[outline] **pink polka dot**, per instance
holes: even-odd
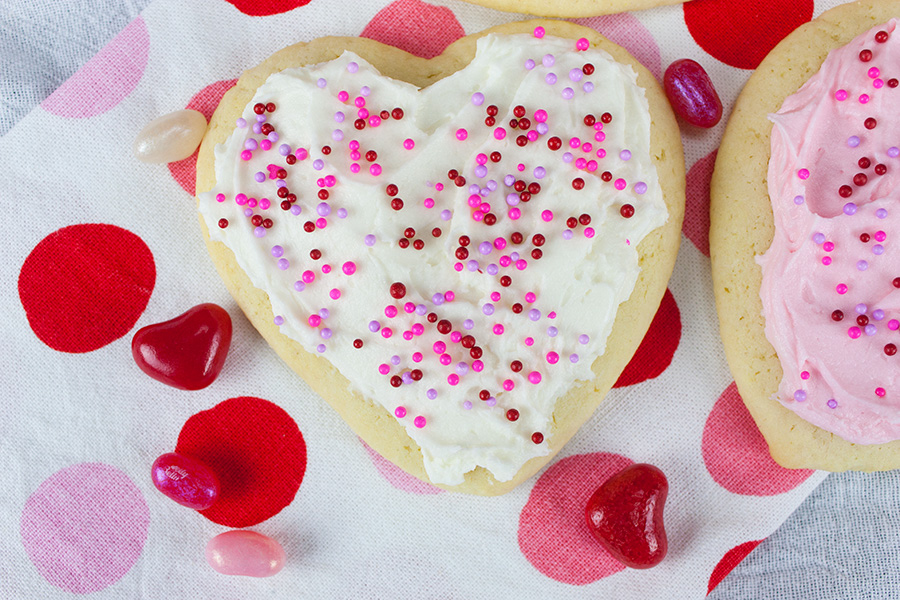
[[[420,480],[407,473],[383,457],[379,454],[361,439],[360,439],[372,462],[380,474],[394,487],[398,489],[409,493],[427,495],[442,493],[444,490]]]
[[[434,6],[418,0],[396,0],[376,14],[363,30],[360,37],[365,37],[396,47],[414,55],[424,58],[432,58],[442,53],[449,44],[466,35],[450,8]]]
[[[209,85],[193,96],[185,108],[200,111],[209,121],[225,93],[235,85],[237,79],[219,81]],[[168,167],[172,176],[181,187],[192,196],[195,195],[197,152],[189,157],[177,162],[168,163]]]
[[[620,13],[586,18],[572,19],[573,22],[593,29],[600,33],[611,41],[625,48],[659,80],[662,80],[662,67],[659,47],[652,35],[637,18],[628,13]]]
[[[585,585],[624,570],[625,566],[613,558],[592,536],[588,528],[585,515],[587,502],[596,489],[610,477],[633,463],[629,458],[609,453],[592,453],[567,457],[555,463],[541,475],[531,492],[528,500],[520,515],[518,534],[519,547],[527,560],[540,572],[550,578],[566,584]]]
[[[683,233],[705,256],[709,256],[710,198],[710,183],[717,154],[717,149],[695,162],[686,175],[686,204],[683,225]]]
[[[736,384],[732,382],[720,396],[707,418],[702,439],[702,456],[708,472],[717,483],[730,492],[743,495],[766,496],[776,495],[792,490],[812,475],[814,471],[802,469],[793,470],[781,467],[770,456],[766,442],[745,406],[738,392]]]
[[[712,573],[708,582],[708,594],[745,558],[764,540],[756,540],[740,544],[729,550],[717,564]]]
[[[100,463],[81,463],[63,469],[46,479],[26,501],[21,520],[21,537],[28,557],[43,577],[53,585],[74,594],[86,594],[101,590],[120,580],[136,562],[146,541],[149,522],[149,509],[140,491],[125,473],[114,467]]]
[[[67,118],[85,118],[102,114],[118,104],[134,90],[143,75],[147,62],[150,41],[146,25],[142,18],[138,17],[93,57],[77,72],[42,102],[41,107],[52,114]]]

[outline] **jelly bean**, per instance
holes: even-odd
[[[181,505],[198,510],[203,510],[212,506],[218,496],[219,490],[219,484],[216,475],[203,463],[190,457],[175,453],[167,453],[157,458],[151,468],[151,477],[156,488],[165,495]]]
[[[229,314],[220,306],[208,303],[193,307],[183,314],[169,321],[147,326],[137,331],[132,340],[132,354],[139,368],[154,379],[180,389],[195,390],[205,388],[213,382],[223,367],[230,345],[232,334],[232,324]]]
[[[698,127],[709,128],[715,126],[722,117],[722,104],[709,76],[700,64],[690,59],[681,59],[670,64],[664,75],[664,86],[666,94],[673,109],[679,116],[687,122]]]
[[[634,464],[614,475],[599,487],[589,500],[585,511],[588,527],[592,534],[613,557],[627,566],[636,569],[650,568],[663,560],[667,551],[667,539],[663,521],[663,510],[668,491],[668,483],[660,468],[647,464]]]
[[[204,136],[207,128],[207,121],[203,114],[194,110],[178,110],[155,119],[145,126],[138,134],[133,143],[133,151],[136,158],[142,162],[153,163],[165,163],[181,160],[192,155],[198,147]]]
[[[247,530],[231,530],[214,537],[206,546],[206,558],[209,565],[218,572],[227,575],[236,575],[256,577],[267,577],[277,574],[284,566],[286,558],[283,548],[277,541],[259,533]]]

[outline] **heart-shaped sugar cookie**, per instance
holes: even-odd
[[[484,494],[504,493],[545,465],[591,414],[636,350],[662,297],[677,253],[684,199],[683,162],[677,126],[657,82],[624,51],[591,31],[568,23],[539,21],[499,27],[454,43],[440,56],[427,61],[366,39],[326,38],[288,48],[246,73],[219,106],[200,151],[197,185],[201,220],[212,257],[232,294],[269,343],[374,449],[415,476],[453,490]]]

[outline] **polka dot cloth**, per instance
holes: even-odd
[[[246,527],[273,537],[285,547],[289,565],[263,589],[241,581],[241,597],[339,594],[359,598],[504,597],[527,599],[702,597],[785,518],[822,478],[822,474],[784,469],[773,462],[739,397],[722,358],[708,278],[709,181],[722,128],[685,131],[688,197],[682,247],[673,277],[643,343],[599,411],[547,467],[505,497],[478,498],[443,492],[402,472],[353,435],[332,409],[285,367],[246,321],[216,275],[200,240],[193,200],[197,155],[169,165],[137,164],[128,151],[135,133],[151,118],[178,108],[195,108],[209,118],[237,75],[280,47],[322,35],[362,35],[429,59],[466,34],[518,17],[460,3],[430,3],[419,0],[360,0],[350,5],[313,0],[216,0],[198,5],[157,0],[0,141],[0,158],[8,171],[0,195],[7,201],[6,248],[0,259],[8,314],[0,325],[8,351],[0,354],[0,376],[6,392],[0,415],[0,456],[10,473],[0,507],[20,537],[0,550],[6,573],[0,587],[10,597],[68,598],[73,594],[101,597],[207,597],[235,584],[203,565],[203,547],[216,533]],[[777,0],[698,0],[681,6],[578,20],[627,48],[658,78],[674,58],[693,57],[706,67],[724,100],[732,101],[754,65],[788,32],[831,4]],[[650,573],[624,569],[590,537],[584,517],[584,502],[603,481],[632,462],[651,462],[664,470],[671,484],[666,516],[671,556]],[[138,327],[167,320],[202,302],[216,302],[228,310],[235,324],[231,353],[219,379],[204,390],[186,393],[145,377],[130,358],[130,338]],[[173,450],[203,461],[220,475],[221,498],[200,514],[169,501],[152,486],[148,469],[156,456]]]

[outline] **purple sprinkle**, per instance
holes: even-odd
[[[320,170],[324,168],[324,161],[320,159],[316,159],[313,163],[313,168],[316,170]]]
[[[819,245],[823,244],[826,238],[824,234],[820,232],[816,232],[812,237],[812,240],[818,245]]]
[[[395,366],[399,365],[401,358],[397,355],[393,355],[390,359],[391,364]]]
[[[477,165],[474,170],[474,173],[476,177],[480,178],[484,178],[487,174],[487,168],[483,165]]]
[[[328,309],[327,308],[323,308],[318,311],[319,316],[323,319],[327,319],[330,315],[330,313]]]
[[[290,265],[288,260],[284,258],[282,258],[278,260],[277,265],[280,270],[286,270],[288,269]]]
[[[472,95],[471,100],[472,104],[476,106],[481,106],[485,99],[483,93],[479,92],[476,92]]]
[[[282,257],[284,253],[284,251],[283,247],[279,245],[274,245],[271,250],[271,253],[273,257],[278,258]]]
[[[470,319],[466,319],[465,321],[464,319],[463,325],[464,329],[469,330],[471,330],[474,326],[474,321]]]
[[[850,216],[855,214],[857,210],[856,204],[852,202],[849,202],[844,205],[843,210],[844,214]]]
[[[468,261],[466,266],[467,268],[470,272],[474,272],[478,270],[480,266],[479,262],[473,259]]]
[[[866,304],[862,303],[856,305],[855,309],[858,314],[864,314],[867,312],[868,308]]]
[[[344,137],[343,131],[339,129],[335,129],[332,133],[331,137],[333,141],[342,141]]]
[[[256,115],[256,118],[257,122],[261,124],[261,123],[265,122],[267,118],[265,114],[259,114],[261,115]]]
[[[337,216],[341,219],[343,219],[347,217],[348,213],[348,211],[344,208],[339,208],[337,211]]]
[[[248,125],[246,120],[242,118],[238,118],[236,121],[236,126],[239,128],[244,128]]]
[[[561,94],[562,98],[567,99],[572,99],[574,96],[574,90],[572,90],[572,88],[568,87],[564,88]]]
[[[513,175],[509,174],[504,177],[504,185],[508,187],[509,187],[513,186],[516,180],[516,179]]]
[[[267,135],[267,139],[272,142],[274,143],[278,141],[280,136],[279,135],[276,131],[272,131]]]
[[[550,337],[556,337],[558,334],[558,329],[553,326],[549,326],[547,330],[547,335]]]
[[[403,383],[408,385],[409,384],[413,383],[413,380],[409,372],[405,372],[401,374],[401,379]]]
[[[260,226],[254,229],[254,233],[255,237],[260,238],[264,237],[266,234],[266,229]]]
[[[858,261],[856,266],[859,271],[865,271],[868,267],[868,262],[865,260],[862,260]]]
[[[486,241],[480,243],[478,248],[480,253],[483,255],[487,255],[491,253],[493,248],[492,244]]]
[[[494,305],[490,303],[487,303],[483,305],[482,310],[483,314],[489,316],[493,314],[495,309]]]
[[[836,400],[832,398],[833,399],[828,400],[827,402],[827,406],[832,409],[833,409],[837,408],[838,404]]]
[[[297,205],[299,204],[295,204],[291,206],[290,211],[294,216],[301,214],[302,210],[301,206]]]
[[[426,392],[426,397],[431,400],[432,400],[436,399],[438,394],[436,390],[433,388],[429,388]]]
[[[520,200],[520,196],[516,193],[511,193],[506,196],[506,201],[509,206],[515,206],[519,204]]]
[[[484,402],[487,406],[491,407],[495,406],[497,401],[495,397],[490,397]]]
[[[847,140],[847,146],[854,148],[860,145],[860,139],[859,137],[854,135],[854,136],[849,137]]]
[[[266,177],[266,175],[262,172],[258,172],[254,174],[254,178],[256,182],[261,183],[265,181]]]
[[[486,188],[490,191],[494,191],[497,189],[498,185],[496,181],[494,180],[488,180],[486,184]]]
[[[261,134],[261,127],[260,123],[254,123],[251,128],[254,134]]]
[[[275,316],[273,321],[276,326],[281,326],[284,322],[284,318],[280,315],[276,315],[278,316]]]
[[[546,171],[544,167],[540,166],[539,166],[534,169],[533,173],[535,178],[537,179],[541,179],[546,175]]]
[[[536,65],[535,61],[532,59],[527,59],[525,62],[524,67],[525,65],[526,70],[532,70]]]
[[[877,330],[876,326],[870,323],[865,326],[864,330],[867,336],[872,336],[876,334]]]
[[[435,293],[432,297],[432,302],[435,306],[439,306],[443,304],[445,300],[444,296],[442,293],[438,292],[439,293]]]
[[[542,58],[542,62],[543,66],[548,67],[552,67],[555,63],[555,57],[551,54],[547,54]]]
[[[245,208],[243,212],[244,216],[249,217],[251,217],[253,214],[253,210],[249,208]]]
[[[627,161],[631,159],[632,155],[630,151],[626,149],[623,149],[619,154],[619,158],[624,161]]]
[[[872,250],[873,254],[877,255],[881,255],[884,251],[884,247],[879,244],[877,244],[873,246]]]
[[[444,209],[440,214],[441,219],[444,221],[449,221],[452,217],[452,213],[449,209]]]
[[[472,406],[472,404],[470,401],[466,400],[467,401],[464,401],[462,405],[465,411],[466,410],[471,410]]]
[[[478,193],[483,197],[484,197],[488,196],[491,191],[491,190],[486,187],[480,189]]]
[[[294,282],[293,286],[294,290],[299,292],[304,290],[305,288],[305,283],[299,280]]]
[[[570,355],[569,359],[572,364],[577,363],[579,360],[579,355],[575,353],[574,353]]]
[[[588,335],[586,334],[583,334],[579,335],[578,340],[580,344],[584,345],[588,343],[590,339]]]
[[[591,93],[594,89],[594,85],[592,82],[588,81],[588,82],[584,83],[582,87],[583,91],[586,93]]]
[[[470,184],[468,188],[468,192],[470,195],[479,194],[480,192],[480,186],[477,184]]]
[[[549,126],[544,122],[542,122],[537,124],[536,129],[539,134],[542,135],[546,134],[549,130]]]
[[[326,340],[331,338],[333,331],[329,328],[323,328],[320,332],[320,334],[321,338]]]
[[[882,208],[880,208],[876,210],[876,215],[879,219],[883,219],[887,217],[888,213],[886,209]]]
[[[469,369],[469,365],[465,362],[461,362],[456,365],[456,370],[459,375],[463,375],[467,374]]]
[[[380,329],[380,325],[377,321],[373,320],[369,322],[368,327],[370,331],[374,333],[379,331]]]
[[[327,81],[323,78],[319,78],[317,81],[317,87],[322,88],[323,88],[327,85]]]
[[[512,252],[510,255],[511,260],[514,262],[518,261],[520,257],[519,253],[517,252]]]
[[[323,216],[327,216],[331,213],[331,208],[329,204],[325,202],[322,202],[317,205],[317,211],[318,215]]]
[[[281,156],[286,156],[291,153],[291,149],[289,145],[285,144],[281,144],[278,151]]]
[[[345,114],[343,112],[339,111],[334,114],[334,121],[340,123],[344,122],[345,118]]]
[[[319,344],[317,347],[317,351],[320,353],[324,353],[326,351],[326,347],[325,344]]]
[[[545,82],[549,85],[554,85],[557,81],[557,76],[553,73],[548,73],[545,77]]]
[[[369,234],[364,237],[364,244],[369,247],[375,246],[374,245],[376,241],[376,237],[371,234]]]
[[[538,321],[541,317],[541,313],[538,309],[534,309],[534,308],[529,310],[528,317],[531,321]]]
[[[644,182],[637,182],[634,186],[634,190],[636,194],[640,195],[645,194],[648,188],[647,184]]]
[[[573,155],[569,152],[565,152],[562,157],[563,161],[566,163],[571,163],[574,159]]]
[[[873,320],[878,321],[884,320],[883,319],[885,315],[884,311],[881,309],[877,309],[873,311],[872,316]]]
[[[796,195],[793,200],[796,206],[797,205],[801,205],[803,204],[805,199],[802,195]]]
[[[796,390],[793,396],[796,401],[801,402],[805,401],[807,398],[807,393],[803,390]]]
[[[572,230],[568,229],[567,229],[563,231],[562,235],[563,239],[568,240],[572,239],[572,238],[574,234],[573,234]]]
[[[569,79],[574,82],[577,82],[581,80],[583,76],[583,71],[579,68],[572,68],[569,73]]]
[[[492,263],[487,266],[486,271],[489,275],[493,276],[498,274],[499,270],[499,267],[495,264]]]
[[[258,143],[256,139],[252,138],[248,138],[245,142],[244,145],[245,149],[247,149],[253,151],[257,149],[258,147]]]
[[[347,66],[347,71],[351,73],[357,73],[359,69],[359,65],[355,62],[349,62]]]
[[[900,148],[896,147],[890,147],[887,151],[887,155],[892,158],[897,158],[895,157],[900,156]]]
[[[428,311],[427,306],[423,304],[418,304],[415,309],[416,314],[420,316],[421,316],[425,315]]]
[[[365,97],[369,96],[371,89],[367,86],[362,86],[360,93],[361,96]]]
[[[277,180],[276,182],[276,186],[277,188],[286,187],[287,185],[287,183],[283,180]]]

